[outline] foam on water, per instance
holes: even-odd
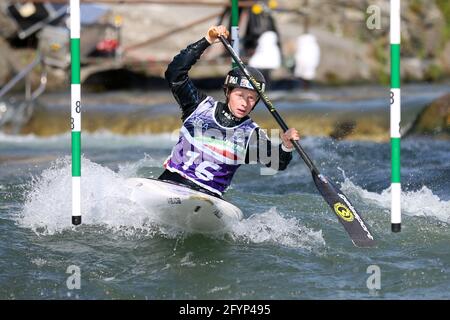
[[[315,231],[304,226],[295,218],[285,218],[278,212],[274,206],[271,209],[265,212],[252,215],[248,218],[241,221],[233,226],[231,235],[234,240],[252,243],[275,243],[290,247],[299,247],[310,250],[320,247],[325,246],[325,241],[322,235],[322,230]]]
[[[82,179],[82,216],[84,225],[104,225],[114,228],[123,226],[138,227],[145,226],[151,216],[143,214],[141,208],[129,200],[130,191],[125,185],[125,179],[111,170],[82,157],[83,174]],[[40,177],[33,179],[19,220],[20,225],[30,228],[38,234],[53,234],[72,228],[71,223],[71,165],[69,156],[64,158],[56,160],[51,167],[43,171]]]
[[[421,190],[415,191],[402,191],[401,198],[401,203],[402,213],[411,216],[419,216],[430,217],[446,223],[450,223],[450,201],[446,201],[442,200],[436,195],[426,186],[422,186]],[[370,201],[386,209],[390,210],[391,206],[391,186],[380,193],[370,192],[356,185],[347,178],[346,177],[342,185],[342,191],[347,192],[352,192],[357,194],[361,197]]]
[[[148,156],[135,163],[129,163],[121,165],[118,173],[82,157],[82,164],[83,171],[82,180],[82,212],[83,226],[95,225],[105,227],[110,230],[128,235],[138,235],[151,236],[160,235],[171,238],[177,238],[187,236],[186,232],[159,225],[155,222],[156,214],[145,210],[131,200],[131,189],[125,185],[125,179],[134,175],[141,166],[153,165],[155,161]],[[69,156],[57,160],[38,177],[33,179],[30,183],[23,209],[17,220],[20,226],[29,228],[39,235],[51,235],[68,230],[78,230],[71,223],[71,164]],[[227,235],[236,241],[243,241],[249,243],[270,243],[293,247],[299,247],[310,249],[323,246],[325,242],[320,231],[314,231],[303,226],[294,218],[285,218],[273,208],[268,211],[254,215],[232,226],[231,232]]]
[[[1,132],[0,133],[0,142],[4,143],[19,144],[26,144],[31,143],[44,142],[49,143],[57,141],[66,140],[70,139],[70,133],[68,133],[57,135],[42,137],[34,135],[36,134],[16,135],[11,135]]]
[[[123,135],[114,133],[106,130],[100,130],[92,133],[86,132],[82,132],[82,139],[83,147],[111,147],[127,145],[128,146],[142,146],[159,148],[164,147],[170,148],[178,139],[178,132],[155,134]],[[21,135],[10,135],[0,132],[0,143],[12,145],[29,146],[37,147],[60,146],[66,147],[66,146],[70,145],[71,138],[71,134],[67,133],[49,136],[37,136],[33,134]]]
[[[145,154],[143,159],[141,159],[134,163],[128,162],[124,164],[119,164],[118,168],[119,168],[118,174],[122,177],[128,178],[137,177],[138,171],[140,168],[145,167],[160,167],[162,163],[162,161],[155,159],[149,155]]]

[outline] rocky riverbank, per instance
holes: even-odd
[[[389,84],[389,0],[352,0],[332,2],[310,1],[308,6],[303,6],[304,0],[279,0],[279,7],[290,9],[286,11],[273,12],[280,33],[285,66],[273,73],[274,79],[287,79],[292,77],[290,70],[295,52],[296,37],[304,33],[305,15],[294,13],[295,9],[308,14],[310,30],[317,38],[321,49],[321,59],[316,78],[317,82],[330,85],[367,82]],[[437,81],[450,75],[450,3],[446,0],[437,0],[433,1],[415,0],[402,3],[402,58],[401,69],[403,81]],[[111,5],[112,13],[123,16],[123,46],[127,47],[186,24],[195,20],[221,11],[222,7],[191,5],[163,5],[159,4],[141,5]],[[161,40],[135,50],[131,50],[124,55],[124,59],[141,63],[125,64],[124,67],[145,77],[161,77],[164,67],[177,52],[188,44],[200,38],[211,24],[217,23],[214,18],[196,26],[165,37]],[[0,39],[0,86],[16,72],[34,57],[33,50],[13,48],[5,39]],[[215,45],[205,53],[203,60],[192,71],[193,77],[201,78],[222,76],[229,65],[229,60],[215,61],[215,68],[207,60],[220,56],[222,52],[220,45]],[[57,70],[50,70],[48,87],[59,90],[68,86],[68,74]],[[367,26],[367,22],[372,13],[368,6],[376,6],[379,11],[379,28],[371,30]],[[5,37],[11,34],[13,28],[5,21],[5,17],[0,15],[0,37]],[[114,77],[114,73],[109,73],[107,77]],[[241,34],[246,29],[241,25]],[[122,74],[118,73],[119,81]]]
[[[416,118],[407,134],[408,135],[423,135],[449,139],[450,135],[450,93],[449,93],[436,100],[421,111]]]
[[[330,87],[300,94],[278,90],[270,95],[278,110],[289,126],[299,128],[302,136],[314,136],[331,137],[335,139],[362,140],[381,142],[390,141],[388,100],[385,96],[386,90],[382,87],[348,87],[337,90]],[[120,135],[131,135],[169,133],[180,128],[181,122],[179,109],[169,91],[150,92],[138,91],[133,92],[126,91],[113,93],[87,94],[83,96],[82,132],[108,131]],[[426,135],[444,139],[450,139],[450,95],[445,93],[445,86],[438,87],[422,86],[407,86],[404,91],[403,100],[401,130],[406,137]],[[31,119],[21,130],[21,134],[33,134],[39,136],[48,136],[66,133],[69,129],[69,97],[67,93],[43,95],[36,107]],[[252,118],[263,128],[268,130],[279,127],[261,103],[252,114]],[[220,100],[222,93],[215,91],[208,93]],[[363,92],[372,92],[370,97]]]

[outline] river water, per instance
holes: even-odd
[[[124,181],[127,177],[155,177],[162,172],[162,165],[177,137],[171,133],[133,135],[129,136],[101,131],[83,134],[82,185],[82,203],[83,225],[76,227],[71,226],[71,177],[69,133],[47,137],[0,135],[0,298],[5,299],[450,299],[450,142],[416,137],[402,140],[402,232],[394,235],[390,230],[390,144],[364,141],[337,141],[324,137],[305,137],[301,143],[320,170],[335,182],[350,199],[366,221],[378,242],[378,248],[362,249],[354,247],[345,231],[318,192],[303,161],[296,155],[287,170],[273,175],[262,175],[260,166],[242,166],[224,198],[242,208],[245,218],[225,234],[214,236],[191,234],[152,222],[152,213],[144,211],[128,199]],[[80,289],[71,289],[66,285],[74,266],[80,270]],[[417,99],[410,99],[412,104],[424,98],[416,93]]]

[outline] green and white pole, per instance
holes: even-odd
[[[401,232],[401,208],[400,204],[401,198],[400,167],[400,142],[401,138],[400,133],[401,107],[400,76],[400,18],[400,0],[390,0],[390,44],[391,66],[391,80],[390,103],[390,122],[392,171],[391,174],[391,191],[392,195],[391,210],[391,228],[392,232]]]
[[[238,0],[231,0],[231,36],[233,50],[237,53],[238,57],[239,55],[239,7]],[[232,66],[234,68],[238,66],[233,59]]]
[[[81,96],[80,73],[80,0],[70,0],[70,26],[71,48],[71,120],[72,156],[72,224],[77,225],[81,224]]]

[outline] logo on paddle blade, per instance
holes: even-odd
[[[354,220],[354,216],[352,212],[343,204],[340,202],[338,202],[334,204],[334,209],[337,215],[341,217],[344,220],[348,222],[352,222]]]

